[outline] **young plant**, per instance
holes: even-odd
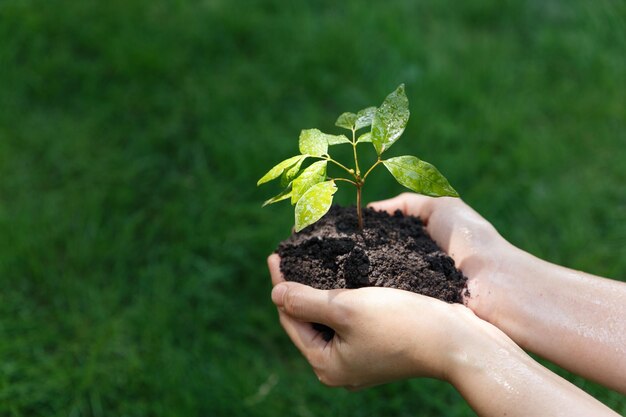
[[[281,193],[266,201],[263,206],[287,199],[295,206],[295,230],[298,232],[317,221],[327,213],[331,206],[334,195],[337,189],[336,182],[346,182],[356,186],[356,206],[359,229],[363,229],[362,200],[362,189],[370,173],[379,165],[384,165],[399,183],[417,193],[436,197],[443,196],[458,197],[458,193],[452,188],[444,176],[432,165],[413,156],[407,155],[382,159],[382,155],[400,138],[407,124],[410,113],[403,83],[395,91],[388,95],[379,108],[369,107],[355,113],[346,112],[340,115],[334,125],[351,131],[351,139],[343,135],[334,135],[323,133],[317,129],[302,129],[299,139],[300,154],[287,159],[276,165],[259,180],[257,185],[279,178],[284,189]],[[329,154],[329,147],[343,144],[352,145],[354,158],[354,167],[350,168],[332,158]],[[356,146],[371,142],[377,154],[377,161],[363,173],[360,168]],[[345,172],[348,177],[327,178],[327,163],[335,165]],[[356,131],[371,126],[371,130],[356,138]],[[302,169],[303,162],[309,158],[317,160],[306,168]]]

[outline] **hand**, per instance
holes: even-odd
[[[491,224],[460,199],[443,197],[436,198],[410,193],[404,193],[392,199],[371,203],[369,207],[392,214],[398,209],[404,214],[419,217],[423,222],[428,233],[445,252],[454,259],[457,268],[461,269],[468,278],[469,297],[465,296],[464,303],[480,317],[493,323],[495,311],[499,302],[490,295],[490,284],[500,276],[508,274],[508,268],[506,260],[519,250],[506,241]]]
[[[396,289],[368,287],[357,289],[323,291],[293,282],[285,282],[279,270],[280,258],[273,254],[268,261],[274,287],[272,299],[279,309],[280,322],[294,343],[308,360],[321,382],[330,386],[341,386],[353,390],[408,377],[427,376],[446,380],[453,384],[476,412],[482,416],[566,415],[571,417],[584,416],[618,416],[586,393],[539,365],[497,328],[478,318],[465,306],[458,304],[447,304],[439,300]],[[311,323],[320,323],[335,329],[335,336],[326,342],[319,331],[314,330]]]
[[[626,283],[594,276],[543,261],[513,246],[498,234],[492,225],[459,199],[428,197],[406,193],[392,199],[371,204],[373,208],[390,212],[400,209],[403,213],[418,216],[424,221],[427,231],[440,247],[454,259],[456,264],[468,278],[469,296],[463,301],[479,317],[498,327],[524,349],[534,352],[566,369],[621,392],[626,393],[626,290]]]
[[[279,269],[279,255],[272,255],[267,259],[274,286],[272,299],[279,309],[280,322],[294,343],[310,363],[321,382],[330,386],[341,386],[351,389],[357,389],[403,378],[423,376],[448,379],[452,370],[453,358],[470,335],[471,324],[480,321],[469,309],[461,305],[451,305],[436,299],[397,289],[368,287],[352,290],[319,290],[297,283],[285,282]],[[321,333],[314,329],[310,323],[321,323],[335,330],[335,336],[329,341],[325,341]]]

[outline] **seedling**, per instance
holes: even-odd
[[[454,190],[444,176],[432,165],[413,156],[407,155],[382,159],[382,155],[401,137],[410,116],[404,84],[401,84],[396,90],[387,96],[380,107],[368,107],[356,113],[347,112],[340,115],[334,125],[351,131],[351,139],[343,135],[334,135],[323,133],[317,129],[302,129],[299,139],[300,154],[287,159],[276,165],[259,180],[257,185],[279,178],[285,189],[279,194],[266,201],[263,206],[290,199],[295,208],[295,230],[298,232],[319,220],[330,209],[334,195],[337,190],[336,182],[346,182],[356,186],[356,206],[359,230],[363,228],[362,202],[362,189],[370,173],[379,165],[383,164],[400,184],[418,193],[435,197],[446,196],[458,197],[458,193]],[[329,156],[329,146],[349,144],[353,147],[354,167],[350,168]],[[377,154],[377,161],[362,174],[358,161],[357,146],[364,143],[371,143]],[[335,165],[348,174],[348,178],[341,177],[327,178],[327,163]],[[318,160],[302,170],[302,164],[309,158]],[[357,139],[356,131],[371,126],[370,131],[362,134]]]

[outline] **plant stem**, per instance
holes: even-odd
[[[382,160],[379,158],[375,164],[370,167],[370,168],[363,177],[363,179],[361,180],[365,181],[365,180],[369,174],[375,167],[381,163],[382,163]]]
[[[348,179],[342,178],[330,178],[331,180],[336,181],[343,181],[348,182],[356,186],[357,186],[357,183],[354,181]]]
[[[382,163],[382,161],[379,157],[375,164],[371,166],[362,178],[360,177],[360,173],[355,176],[356,180],[355,186],[357,187],[357,208],[358,226],[361,231],[363,228],[363,217],[361,203],[361,189],[364,184],[367,177],[374,168],[378,165]],[[356,144],[355,146],[355,162],[356,160]]]
[[[357,150],[356,149],[357,145],[356,138],[356,130],[354,126],[352,128],[352,143],[355,166],[355,172],[352,174],[355,178],[355,182],[352,183],[356,186],[357,192],[357,199],[356,206],[358,223],[358,227],[361,232],[363,229],[362,198],[362,187],[364,183],[365,177],[361,178],[361,174],[358,162]]]
[[[354,171],[348,168],[342,164],[335,160],[329,157],[324,157],[324,159],[335,164],[350,174],[354,176]]]
[[[359,181],[356,185],[357,191],[357,210],[358,226],[359,230],[363,231],[363,217],[362,213],[361,200],[362,196],[361,194],[362,182]]]
[[[355,165],[356,174],[357,178],[360,177],[360,172],[357,155],[356,146],[355,133],[355,129],[353,126],[352,131],[352,143]]]

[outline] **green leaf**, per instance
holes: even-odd
[[[331,206],[333,198],[337,188],[333,180],[322,182],[311,187],[298,201],[295,208],[295,231],[298,232],[317,221],[327,213]]]
[[[293,182],[293,191],[291,197],[291,203],[294,204],[304,195],[304,193],[314,185],[323,181],[326,179],[326,175],[327,161],[317,161],[304,170]]]
[[[325,136],[320,130],[316,129],[306,129],[302,130],[299,138],[299,147],[301,154],[307,154],[313,156],[321,156],[327,154],[328,148],[328,140]]]
[[[324,134],[324,135],[327,139],[329,145],[334,145],[346,143],[351,143],[351,141],[344,135],[336,135]]]
[[[257,186],[277,178],[284,172],[284,170],[289,168],[300,161],[305,159],[307,155],[298,155],[287,159],[281,162],[269,170],[262,178],[257,181]]]
[[[357,115],[353,113],[349,112],[345,112],[339,116],[335,123],[336,126],[344,128],[349,130],[353,130],[352,129],[357,119]]]
[[[290,198],[292,194],[292,190],[291,187],[288,187],[279,194],[269,199],[264,202],[262,207]]]
[[[388,95],[382,104],[376,111],[372,123],[372,142],[379,156],[396,142],[405,129],[410,114],[408,106],[408,99],[405,93],[405,88],[402,83],[395,91]]]
[[[458,193],[453,189],[445,177],[432,165],[413,156],[400,156],[385,160],[382,162],[399,183],[415,192],[426,195],[436,197],[446,196],[459,197]]]
[[[368,133],[365,133],[358,138],[357,143],[372,142],[371,136],[371,132],[366,132]]]
[[[370,126],[376,112],[376,107],[369,107],[361,110],[356,114],[350,112],[346,112],[340,115],[335,124],[336,126],[351,130],[353,129],[358,130],[364,127]]]
[[[371,125],[377,109],[376,107],[369,107],[359,111],[356,115],[357,117],[354,123],[355,129],[357,130]]]
[[[300,171],[301,164],[308,158],[308,155],[300,155],[303,157],[290,167],[285,169],[282,175],[281,174],[281,179],[280,183],[282,187],[287,187],[295,177],[297,177]]]

